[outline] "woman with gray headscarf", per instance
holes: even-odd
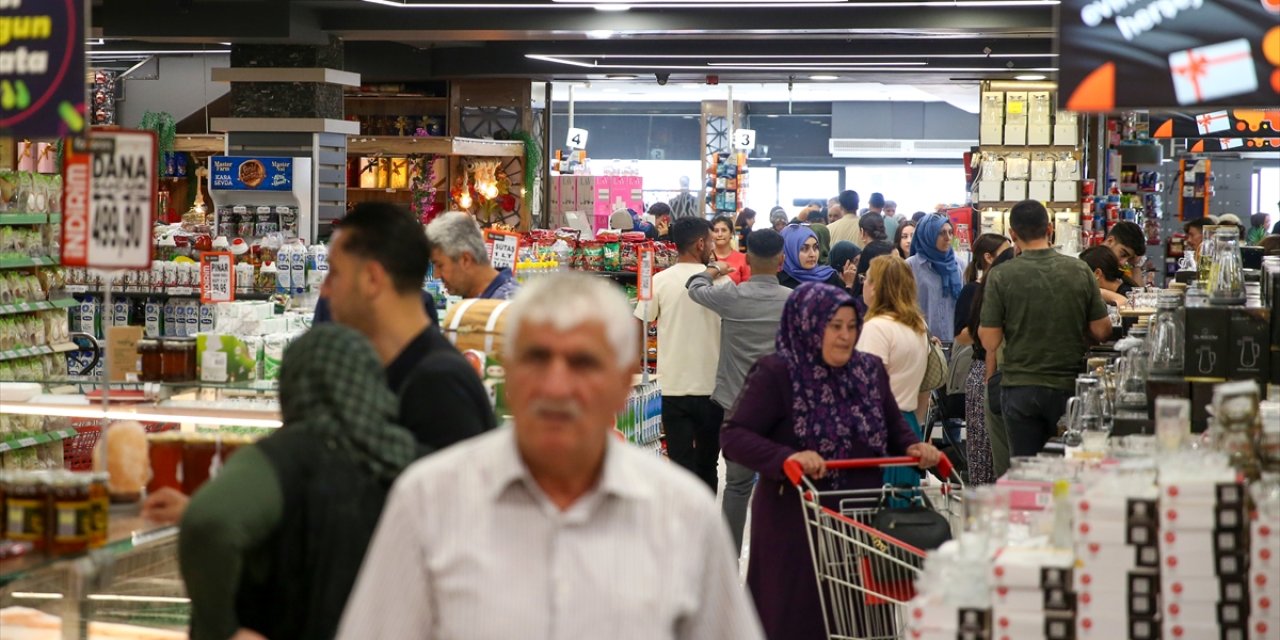
[[[769,218],[772,228],[779,233],[788,225],[788,217],[786,211],[781,206],[776,206],[770,211]]]
[[[244,630],[270,638],[332,638],[392,483],[402,470],[423,453],[410,431],[392,422],[397,413],[397,400],[388,388],[378,356],[363,335],[338,324],[318,325],[287,348],[281,371],[280,396],[284,427],[255,444],[239,449],[214,480],[195,493],[183,519],[179,541],[180,568],[191,600],[191,639],[226,639]]]

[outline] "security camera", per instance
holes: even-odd
[[[664,86],[668,83],[670,77],[670,73],[656,73],[656,79],[658,84]]]

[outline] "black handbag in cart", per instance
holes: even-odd
[[[933,551],[952,538],[951,526],[947,518],[935,510],[932,504],[923,493],[918,493],[909,506],[901,507],[883,506],[873,515],[868,523],[871,527],[894,539],[923,551]],[[870,577],[877,583],[887,583],[901,580],[905,568],[886,557],[890,544],[881,538],[872,536],[871,543],[879,553],[868,553],[871,558],[869,563]],[[917,571],[922,567],[922,558],[913,554],[895,554],[891,556],[904,560]]]

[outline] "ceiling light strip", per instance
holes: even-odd
[[[991,54],[977,53],[943,54],[916,53],[908,54],[799,54],[717,54],[713,57],[720,59],[738,59],[749,60],[783,58],[791,60],[806,60],[914,58],[1022,58],[1057,57],[1058,53],[1047,52],[1043,53],[1027,53]],[[614,54],[610,53],[534,54],[552,56],[559,58],[614,59],[703,59],[711,56],[704,53],[694,54]]]
[[[602,71],[609,70],[647,71],[658,70],[691,71],[726,70],[753,71],[808,71],[827,72],[838,71],[847,67],[802,65],[786,66],[772,66],[744,63],[739,65],[725,64],[716,66],[706,65],[653,65],[631,64],[592,64],[545,55],[533,54],[526,54],[526,58],[581,68],[585,68]],[[1000,67],[946,67],[925,65],[908,67],[879,65],[875,66],[847,66],[848,71],[906,71],[917,70],[933,72],[989,72],[1012,73],[1037,72],[1056,72],[1058,67],[1032,67],[1011,69]]]
[[[640,9],[708,9],[732,7],[749,9],[764,8],[781,8],[790,9],[805,8],[854,9],[912,7],[979,8],[1031,6],[1057,6],[1061,0],[908,0],[900,2],[886,1],[858,2],[854,3],[817,0],[805,0],[801,2],[783,2],[763,0],[758,2],[710,2],[706,0],[684,3],[664,0],[660,2],[625,3]],[[603,4],[602,0],[592,0],[588,2],[554,2],[550,4],[437,2],[422,0],[418,3],[407,0],[361,0],[367,3],[398,8],[437,10],[482,10],[489,9],[520,10],[589,9]]]

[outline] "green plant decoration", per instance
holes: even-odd
[[[163,176],[166,156],[173,153],[176,135],[176,122],[171,114],[164,112],[156,112],[148,111],[143,114],[139,127],[144,130],[149,130],[155,132],[157,139],[157,176]]]
[[[539,143],[531,133],[524,131],[516,131],[512,137],[523,142],[525,151],[524,159],[523,186],[526,195],[531,194],[534,187],[536,172],[541,165],[542,155]]]

